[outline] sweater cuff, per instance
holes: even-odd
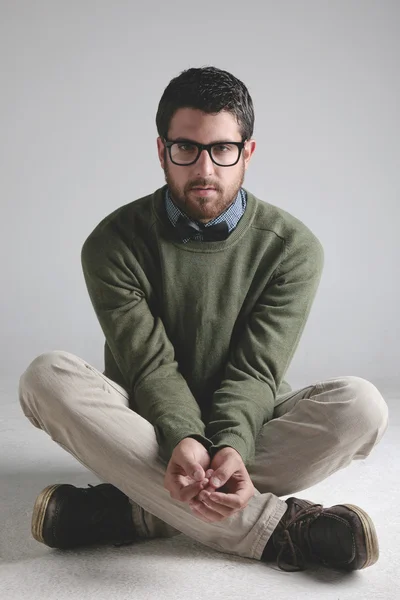
[[[159,445],[159,453],[164,460],[168,463],[171,458],[174,449],[184,438],[193,438],[204,446],[208,451],[212,444],[211,440],[200,434],[195,434],[190,431],[185,430],[175,431],[171,431],[167,437],[155,426],[156,437]]]
[[[186,436],[194,439],[199,442],[205,447],[208,452],[209,450],[212,445],[212,441],[207,438],[206,437],[199,434],[191,434],[187,436]]]
[[[218,451],[225,447],[230,447],[236,450],[240,455],[245,465],[254,457],[254,442],[250,444],[244,440],[241,436],[231,432],[226,432],[228,433],[216,434],[211,437],[212,445],[209,449],[209,452],[212,459]]]

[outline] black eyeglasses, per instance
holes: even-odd
[[[242,151],[245,145],[246,140],[240,142],[222,141],[206,145],[195,142],[191,140],[168,140],[164,138],[164,144],[169,153],[170,158],[173,163],[182,166],[187,166],[195,163],[198,159],[203,149],[207,151],[212,161],[219,166],[227,167],[235,165],[239,160]]]

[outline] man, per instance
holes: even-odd
[[[347,570],[362,569],[377,562],[379,550],[374,524],[364,509],[348,504],[325,509],[319,504],[291,496],[285,503],[280,497],[308,488],[354,460],[365,458],[382,437],[387,426],[387,406],[374,384],[355,376],[333,378],[293,391],[284,378],[305,326],[322,274],[323,254],[321,243],[306,225],[282,209],[260,200],[241,185],[256,144],[253,139],[254,113],[251,97],[243,83],[226,71],[209,67],[188,69],[170,82],[160,101],[156,118],[158,155],[167,182],[163,187],[112,212],[96,226],[82,247],[82,267],[91,300],[105,337],[105,368],[103,374],[82,359],[61,350],[37,356],[20,379],[20,401],[25,415],[105,483],[83,489],[67,484],[47,486],[36,499],[32,519],[32,536],[51,547],[66,548],[95,543],[133,543],[136,539],[185,534],[217,550],[259,560],[276,562],[284,570],[300,570],[315,562]]]

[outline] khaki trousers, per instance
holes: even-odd
[[[367,380],[352,375],[329,379],[277,397],[273,419],[264,425],[256,441],[255,460],[246,467],[257,491],[245,509],[220,522],[208,524],[193,515],[188,504],[173,500],[163,486],[166,464],[160,457],[153,426],[129,408],[129,393],[81,358],[63,350],[43,354],[34,359],[19,380],[19,397],[23,412],[33,425],[41,429],[102,481],[111,483],[131,499],[134,522],[139,536],[146,538],[173,536],[182,533],[218,551],[260,560],[264,547],[287,508],[286,503],[279,498],[308,488],[349,464],[353,459],[365,459],[384,434],[388,421],[387,405],[376,387]]]

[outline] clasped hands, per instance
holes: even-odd
[[[188,503],[195,516],[206,522],[212,522],[221,521],[246,507],[255,490],[247,470],[239,453],[230,447],[223,448],[216,453],[212,460],[206,448],[199,442],[192,438],[184,438],[174,449],[167,467],[163,486],[169,491],[172,498],[179,501]]]

